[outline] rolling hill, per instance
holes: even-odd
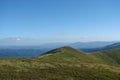
[[[97,53],[85,54],[87,53],[81,52],[71,47],[66,46],[68,47],[63,47],[54,49],[43,54],[35,57],[29,58],[0,58],[0,80],[120,80],[120,73],[119,56],[119,49],[109,51],[101,52],[100,53],[104,55],[100,56],[96,56]],[[110,57],[106,60],[105,60],[101,58],[106,58],[106,56]],[[108,55],[109,52],[112,55]],[[114,59],[112,62],[111,58]],[[114,54],[112,53],[115,53],[115,56]],[[114,57],[112,56],[114,55]]]
[[[85,54],[87,53],[81,52],[71,47],[67,46],[65,47],[57,48],[50,51],[39,56],[39,58],[43,57],[41,58],[45,60],[43,61],[48,61],[52,62],[57,61],[65,61],[74,62],[74,61],[79,63],[80,61],[80,63],[85,62],[90,62],[88,63],[92,62],[91,63],[95,62],[99,62],[102,63],[101,60],[98,59],[92,56]]]
[[[104,61],[112,63],[116,63],[120,64],[120,48],[117,48],[113,49],[107,50],[95,52],[90,54],[91,55],[93,55],[98,58]]]

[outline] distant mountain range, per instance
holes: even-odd
[[[52,49],[46,49],[48,48],[44,49],[0,49],[0,57],[31,57],[39,55],[42,53],[46,53],[44,52],[48,51]]]
[[[4,40],[0,40],[0,50],[2,48],[6,49],[4,48],[15,49],[23,49],[27,48],[28,49],[33,48],[31,49],[35,48],[34,49],[38,48],[36,49],[45,48],[56,48],[64,46],[70,46],[77,49],[86,48],[97,48],[106,46],[117,42],[113,41],[109,41],[111,42],[107,41],[109,42],[105,41],[100,41],[86,42],[77,42],[71,43],[61,42],[49,43],[39,44],[36,40],[36,44],[32,44],[33,43],[31,39],[31,41],[23,38],[9,38]],[[31,44],[27,44],[30,43],[31,43]],[[33,41],[35,41],[34,39]]]
[[[91,48],[93,49],[90,48],[86,49],[88,48],[84,49],[78,49],[86,52],[94,52],[99,51],[108,50],[116,48],[120,48],[120,42],[119,42],[117,43],[116,43],[102,47],[96,48]]]
[[[102,47],[113,44],[113,43],[117,43],[113,41],[109,42],[105,41],[95,41],[93,42],[79,42],[73,43],[68,46],[70,46],[77,49],[90,48],[97,48]]]
[[[0,57],[29,57],[36,56],[38,55],[46,52],[53,49],[65,46],[70,46],[81,51],[86,52],[94,52],[104,50],[115,48],[116,48],[120,45],[118,45],[119,43],[112,42],[98,41],[96,42],[84,42],[68,43],[61,43],[63,42],[55,43],[49,43],[40,45],[28,46],[0,46]],[[114,43],[116,44],[113,44]]]

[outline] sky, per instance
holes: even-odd
[[[41,43],[48,42],[67,42],[86,41],[120,41],[120,0],[0,0],[0,39],[3,40],[15,39],[15,40],[19,41],[23,39],[26,40],[40,41]]]

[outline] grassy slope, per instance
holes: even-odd
[[[88,55],[83,52],[81,52],[73,48],[69,47],[64,47],[56,49],[55,49],[48,52],[40,56],[38,56],[39,59],[43,61],[53,62],[57,62],[57,63],[61,61],[62,62],[68,62],[83,63],[105,63],[101,61],[103,60],[101,60],[96,58],[96,57],[89,55]]]
[[[113,49],[99,52],[95,52],[89,55],[93,55],[98,58],[106,62],[111,63],[115,63],[120,64],[120,48],[115,48],[117,49]]]
[[[100,60],[96,58],[93,56],[84,54],[83,52],[80,52],[70,47],[62,47],[64,48],[55,49],[46,53],[43,55],[33,58],[1,58],[0,61],[0,80],[120,80],[120,66],[118,65],[108,65],[104,63]]]

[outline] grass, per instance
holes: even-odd
[[[104,62],[103,58],[107,58],[106,56],[104,57],[104,55],[101,55],[101,58],[99,58],[100,54],[97,58],[94,52],[94,55],[88,55],[78,51],[72,48],[68,47],[64,47],[62,48],[55,49],[53,50],[48,52],[43,55],[31,58],[0,58],[0,80],[120,80],[120,65],[118,64],[110,64],[106,62]]]
[[[66,64],[58,63],[60,64],[52,63],[42,63],[40,62],[32,63],[32,60],[31,62],[27,62],[27,60],[23,60],[25,61],[21,63],[15,65],[15,63],[13,66],[13,61],[10,65],[10,63],[6,63],[6,64],[0,66],[1,67],[0,70],[0,80],[119,80],[120,78],[120,73],[118,72],[107,69],[98,64],[97,64],[93,66],[91,65],[93,64],[72,64],[64,63]],[[27,63],[29,64],[26,64]],[[93,67],[90,67],[91,66]]]
[[[105,51],[95,52],[89,55],[93,55],[98,58],[105,62],[112,63],[120,64],[120,48],[116,48],[116,49],[107,50]]]

